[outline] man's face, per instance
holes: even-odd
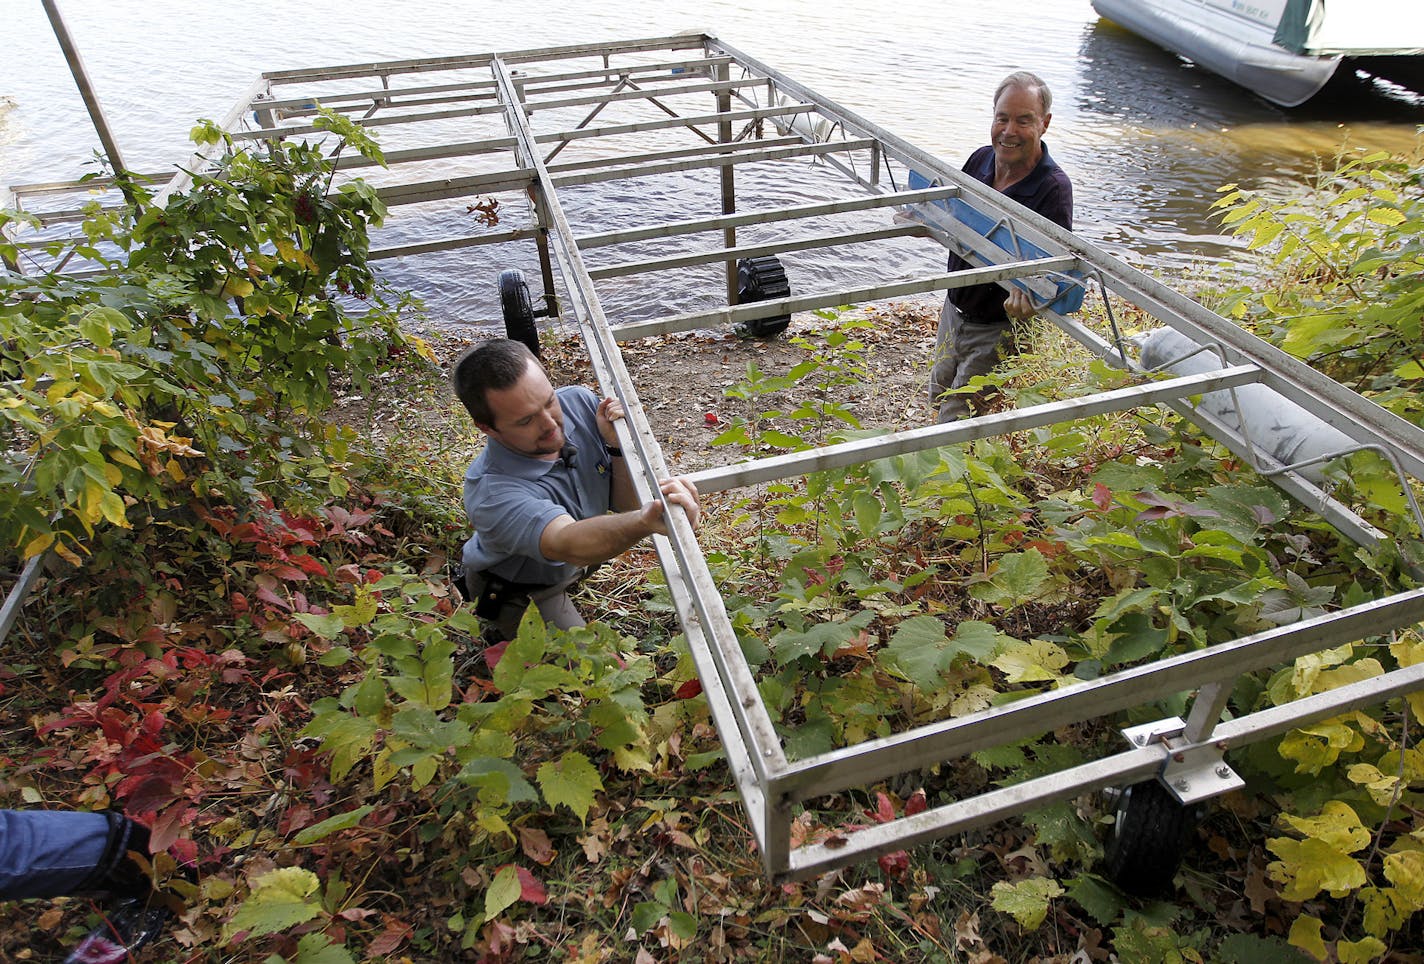
[[[1048,129],[1051,114],[1044,114],[1036,91],[1012,85],[1003,91],[996,102],[991,131],[991,140],[998,165],[1019,168],[1036,164],[1040,156],[1042,135]]]
[[[479,426],[485,433],[516,453],[535,458],[551,458],[558,455],[565,443],[562,410],[555,391],[541,367],[531,359],[524,373],[516,383],[507,389],[488,391],[486,398],[495,424]]]

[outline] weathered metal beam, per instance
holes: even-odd
[[[703,49],[705,35],[698,33],[684,33],[655,38],[626,41],[599,42],[525,49],[500,53],[481,53],[459,56],[382,61],[348,65],[275,71],[264,74],[264,79],[274,84],[288,84],[305,81],[330,81],[365,76],[393,76],[402,74],[489,67],[497,55],[504,64],[638,53],[655,50]]]
[[[527,99],[523,102],[528,111],[546,110],[624,101],[647,100],[660,97],[681,96],[702,93],[709,93],[766,83],[760,80],[733,80],[729,81],[715,81],[629,90],[614,94],[598,95],[541,100]]]
[[[1073,257],[1043,259],[937,275],[906,281],[860,288],[767,300],[731,308],[674,316],[614,326],[612,332],[622,341],[701,328],[722,328],[741,322],[819,308],[834,307],[1009,279],[1070,270],[1078,263]]]
[[[803,879],[833,867],[991,824],[1058,800],[1068,799],[1093,790],[1129,785],[1160,773],[1169,751],[1159,744],[1138,748],[988,792],[884,824],[875,824],[829,842],[807,845],[790,852],[787,870],[776,879],[788,881]],[[1402,696],[1424,687],[1424,664],[1417,664],[1224,722],[1213,731],[1210,747],[1228,749],[1283,735],[1293,729]]]
[[[315,100],[328,107],[340,104],[361,104],[371,102],[402,103],[402,98],[422,97],[432,94],[487,91],[492,98],[495,94],[496,84],[492,79],[454,83],[426,85],[415,87],[380,87],[359,91],[304,95],[263,102],[267,109],[287,110],[301,109]],[[645,64],[621,65],[527,76],[520,79],[526,85],[540,85],[579,80],[674,71],[699,71],[717,64],[729,62],[730,57],[719,57],[676,60]]]
[[[1234,678],[1246,673],[1287,663],[1299,656],[1378,635],[1389,627],[1412,625],[1424,620],[1424,589],[1417,589],[1260,633],[1045,692],[959,718],[933,723],[787,765],[786,771],[772,776],[768,797],[793,801],[810,799],[966,755],[979,750],[1033,737],[1073,723],[1095,719],[1199,686],[1204,681]],[[1214,737],[1224,738],[1219,727]]]
[[[958,187],[948,186],[924,190],[896,192],[808,205],[756,210],[728,216],[684,220],[582,236],[577,240],[581,250],[721,229],[731,225],[735,227],[856,212],[890,206],[903,205],[958,196]]]
[[[598,157],[547,165],[550,171],[558,179],[570,172],[626,164],[642,166],[669,160],[688,158],[705,158],[734,155],[789,146],[801,143],[795,138],[781,138],[767,141],[714,143],[687,148],[670,149],[647,153],[622,155],[616,158]]]
[[[56,0],[42,0],[42,4],[70,70],[105,154],[115,171],[124,171],[127,167],[108,123],[96,92],[90,80],[80,52],[72,40]]]
[[[32,557],[26,561],[17,579],[0,607],[0,645],[4,642],[19,616],[24,603],[42,573],[42,565],[50,553],[46,552]]]
[[[386,204],[392,206],[489,193],[526,190],[535,180],[528,170],[506,170],[439,180],[398,184],[379,188],[377,193]]]
[[[493,68],[509,105],[508,120],[511,130],[521,141],[519,156],[536,174],[536,190],[544,194],[552,230],[550,240],[567,285],[570,301],[602,389],[622,402],[626,417],[615,423],[640,499],[659,497],[656,482],[668,472],[662,454],[612,334],[555,191],[553,178],[543,165],[505,65],[497,62]],[[670,505],[665,513],[668,535],[656,543],[665,570],[680,573],[688,587],[694,612],[684,617],[700,628],[708,645],[707,656],[728,693],[735,695],[727,702],[735,725],[723,734],[742,741],[758,782],[763,787],[768,773],[786,764],[775,730],[763,703],[756,696],[756,684],[741,652],[721,597],[685,513]],[[785,863],[786,835],[769,832],[763,859]],[[690,645],[697,637],[696,632],[686,634]]]
[[[1165,402],[1208,391],[1259,383],[1261,371],[1253,366],[1238,366],[1220,371],[1145,383],[1077,398],[989,414],[942,425],[928,426],[864,439],[693,472],[688,476],[701,492],[716,492],[738,487],[760,484],[910,453]]]
[[[682,268],[718,262],[734,262],[742,258],[750,258],[912,236],[923,237],[928,233],[922,225],[902,224],[887,228],[807,237],[777,242],[745,245],[683,255],[618,264],[591,270],[590,275],[595,281],[641,273]]]
[[[744,149],[738,153],[695,160],[670,162],[623,168],[617,168],[582,174],[566,174],[555,176],[556,187],[563,187],[636,177],[640,177],[741,164],[785,160],[803,157],[816,157],[835,152],[864,149],[870,146],[872,142],[848,141],[831,144],[801,145],[763,150],[755,148],[755,141],[749,147],[740,142],[737,146]]]
[[[369,260],[383,260],[486,245],[536,239],[538,235],[537,228],[524,228],[482,235],[467,236],[403,245],[395,247],[371,250],[368,255]]]

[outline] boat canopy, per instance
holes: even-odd
[[[1255,3],[1245,3],[1240,0],[1211,0],[1216,5],[1232,10],[1261,11],[1263,22],[1271,22],[1279,12],[1274,42],[1285,49],[1302,54],[1360,56],[1372,55],[1407,56],[1424,54],[1424,5],[1417,0],[1352,0],[1348,4],[1339,0],[1261,0]]]

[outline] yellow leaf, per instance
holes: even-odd
[[[1277,751],[1284,757],[1297,761],[1296,772],[1317,774],[1336,761],[1343,750],[1356,751],[1363,748],[1363,738],[1352,728],[1337,721],[1326,721],[1315,725],[1294,730],[1281,740]]]
[[[1324,805],[1317,817],[1297,817],[1289,814],[1283,815],[1285,822],[1304,835],[1318,839],[1332,847],[1346,853],[1352,853],[1361,849],[1369,843],[1370,833],[1363,825],[1355,811],[1347,804],[1338,800],[1331,800]]]
[[[508,823],[497,812],[480,807],[476,809],[477,816],[476,821],[479,827],[492,835],[503,836],[513,839],[515,835]]]
[[[626,772],[653,772],[653,766],[646,748],[631,746],[626,746],[613,749],[614,761],[619,768]]]
[[[1364,786],[1369,793],[1374,802],[1382,806],[1388,806],[1394,801],[1400,782],[1397,776],[1384,774],[1375,766],[1368,764],[1355,764],[1348,769],[1347,775],[1351,782]]]
[[[300,249],[290,239],[278,239],[275,243],[278,252],[284,261],[312,270],[316,270],[317,266],[310,256],[305,251]]]
[[[187,477],[180,463],[175,459],[171,459],[166,462],[165,469],[166,473],[176,482],[183,482]]]
[[[1402,897],[1416,908],[1424,907],[1424,853],[1417,851],[1406,851],[1387,855],[1383,862],[1385,876],[1391,882]]]
[[[126,507],[122,498],[116,492],[108,491],[103,494],[100,500],[100,508],[104,516],[111,524],[124,528],[131,527],[126,515]]]
[[[493,919],[519,899],[521,888],[516,867],[511,864],[499,869],[486,892],[484,913],[487,919]]]
[[[378,792],[386,786],[399,772],[399,768],[393,765],[391,761],[393,749],[388,746],[382,748],[375,756],[372,761],[373,789]]]
[[[1389,650],[1401,667],[1414,665],[1424,660],[1424,640],[1410,634],[1401,636],[1389,645]]]
[[[55,543],[53,550],[55,554],[59,556],[67,562],[76,567],[82,566],[83,560],[61,540]]]
[[[1388,208],[1375,208],[1370,210],[1367,216],[1370,221],[1384,225],[1393,226],[1403,223],[1405,217],[1398,209]]]
[[[1419,909],[1405,906],[1401,897],[1396,889],[1391,887],[1366,887],[1357,892],[1363,909],[1363,924],[1366,932],[1374,934],[1384,934],[1399,928],[1408,920],[1413,910]]]
[[[1358,941],[1348,941],[1342,940],[1337,942],[1336,951],[1340,964],[1367,964],[1380,958],[1387,951],[1387,946],[1378,938],[1371,936],[1367,936]]]
[[[1284,899],[1297,902],[1308,900],[1324,889],[1335,897],[1344,897],[1351,891],[1365,885],[1367,881],[1363,868],[1356,860],[1318,839],[1312,838],[1301,841],[1285,838],[1271,838],[1267,847],[1283,859],[1268,864],[1268,873],[1271,879],[1283,885],[1281,895]]]
[[[1317,691],[1322,691],[1383,675],[1383,666],[1374,658],[1365,658],[1333,670],[1326,671],[1319,673]]]
[[[1291,678],[1291,684],[1297,697],[1309,695],[1317,691],[1316,680],[1320,673],[1327,668],[1340,665],[1353,655],[1353,645],[1347,644],[1341,647],[1299,657],[1295,661]]]
[[[1307,915],[1303,915],[1293,920],[1288,939],[1290,944],[1304,951],[1321,962],[1327,959],[1327,950],[1321,934],[1322,922],[1317,918]]]
[[[85,486],[79,500],[78,511],[80,518],[88,528],[103,517],[103,509],[102,502],[107,490],[92,478],[85,480]]]
[[[22,551],[24,559],[30,559],[50,549],[56,543],[56,535],[52,533],[44,533],[37,536],[26,545]]]
[[[343,626],[347,630],[368,624],[377,615],[377,602],[369,590],[364,585],[357,588],[355,602],[350,605],[336,605],[332,607],[333,613],[341,618]]]
[[[255,288],[251,281],[242,276],[229,276],[224,286],[223,293],[224,297],[246,297],[252,294]]]

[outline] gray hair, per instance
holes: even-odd
[[[531,362],[538,366],[538,361],[526,345],[519,341],[508,339],[494,339],[482,343],[465,352],[453,365],[451,380],[456,394],[476,424],[494,426],[493,414],[487,401],[487,392],[511,388],[525,374]]]
[[[1051,113],[1052,95],[1047,83],[1036,75],[1027,71],[1017,71],[1010,74],[1000,82],[994,93],[993,102],[995,106],[1006,89],[1014,87],[1036,92],[1040,101],[1042,113],[1046,116]]]

